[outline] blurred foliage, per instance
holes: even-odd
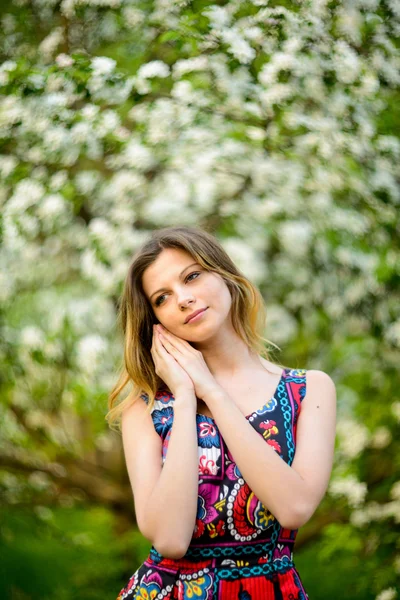
[[[274,2],[265,0],[218,2],[97,0],[5,0],[0,9],[0,228],[2,269],[0,275],[0,551],[0,597],[12,600],[115,597],[151,547],[137,531],[120,437],[105,426],[106,401],[122,358],[122,346],[115,320],[118,297],[132,255],[154,228],[170,224],[198,224],[215,233],[240,268],[260,287],[267,304],[266,336],[283,348],[277,359],[296,368],[323,369],[335,380],[338,398],[338,433],[335,466],[326,498],[297,537],[295,560],[311,598],[336,598],[394,600],[400,577],[400,405],[398,378],[400,337],[399,164],[400,13],[397,0]]]
[[[0,584],[0,598],[23,598],[42,599],[56,596],[61,599],[78,598],[84,600],[97,599],[100,593],[103,597],[114,597],[116,588],[121,588],[129,576],[134,565],[138,566],[150,549],[150,544],[134,529],[128,526],[125,530],[115,531],[115,515],[104,507],[61,507],[51,508],[37,505],[34,512],[28,507],[8,508],[1,512],[1,526],[0,549],[2,557]]]

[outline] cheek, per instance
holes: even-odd
[[[225,287],[225,288],[221,293],[221,298],[223,298],[223,305],[225,306],[227,314],[228,314],[231,308],[232,302],[231,294],[230,293],[229,289]]]
[[[223,312],[225,308],[228,313],[232,303],[231,295],[229,289],[223,280],[218,279],[214,279],[211,284],[209,290],[209,299],[213,304],[214,308],[218,309]]]
[[[209,273],[205,285],[205,289],[211,294],[216,296],[229,294],[229,290],[225,282],[222,277],[215,273]]]

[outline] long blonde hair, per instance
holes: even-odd
[[[105,417],[111,428],[120,431],[121,427],[120,420],[122,413],[143,393],[148,395],[148,411],[152,410],[156,393],[165,386],[155,371],[155,367],[150,351],[152,343],[153,325],[157,320],[142,287],[142,276],[147,267],[153,263],[165,247],[185,250],[206,270],[220,274],[228,287],[232,298],[231,313],[233,327],[238,335],[250,349],[271,362],[264,343],[280,348],[261,335],[266,322],[266,309],[260,292],[240,271],[215,237],[204,230],[195,227],[183,226],[175,226],[155,230],[150,237],[134,255],[126,277],[122,294],[119,302],[118,323],[122,329],[124,337],[124,357],[119,379],[110,393],[108,400],[109,411]],[[133,386],[131,391],[122,401],[117,402],[119,394],[129,383]]]

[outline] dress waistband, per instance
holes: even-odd
[[[164,557],[152,546],[149,557],[153,563],[172,571],[198,570],[205,568],[217,568],[225,573],[226,577],[232,576],[269,575],[285,572],[294,566],[290,549],[268,548],[266,543],[248,546],[204,547],[190,547],[184,557],[177,559],[172,559]]]

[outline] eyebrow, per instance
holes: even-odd
[[[191,267],[196,265],[200,265],[201,264],[196,262],[189,265],[183,269],[179,275],[179,278],[181,278],[184,272]],[[151,294],[150,299],[156,294],[167,289],[168,288],[160,288]]]

